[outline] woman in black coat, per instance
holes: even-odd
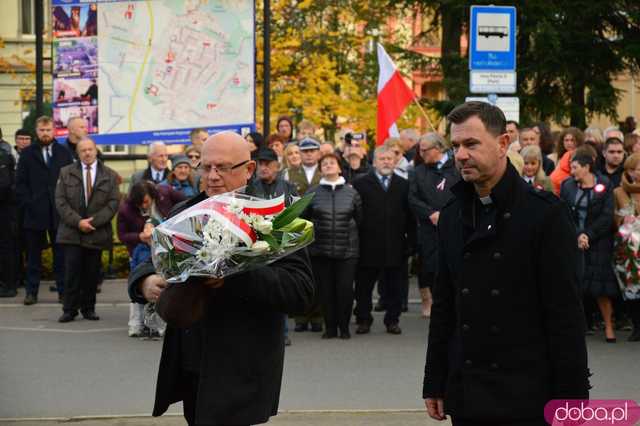
[[[353,284],[359,253],[358,226],[362,217],[361,199],[357,191],[347,184],[342,176],[338,157],[334,154],[326,154],[319,162],[322,178],[319,185],[310,189],[309,193],[315,194],[312,202],[305,213],[305,217],[313,222],[315,231],[315,240],[309,249],[314,274],[319,292],[326,330],[322,338],[337,338],[339,328],[341,338],[350,339],[349,325],[354,296],[353,291]]]
[[[577,232],[577,241],[578,247],[583,253],[584,263],[583,268],[582,289],[596,300],[604,321],[606,341],[611,344],[616,342],[612,318],[612,298],[617,296],[618,290],[612,266],[613,236],[612,232],[614,205],[612,188],[607,178],[599,174],[594,174],[592,170],[594,163],[593,158],[587,155],[577,154],[571,161],[571,176],[562,183],[560,196],[571,208]]]
[[[414,171],[409,174],[409,204],[418,222],[419,235],[418,239],[420,267],[418,281],[422,302],[422,317],[429,317],[431,310],[431,294],[430,289],[434,282],[437,263],[437,225],[440,211],[449,201],[454,196],[449,189],[460,180],[460,175],[455,166],[453,156],[449,154],[447,144],[441,136],[434,132],[421,137],[419,143],[419,150],[416,157],[424,161],[415,167]]]

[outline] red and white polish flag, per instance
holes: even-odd
[[[406,83],[394,64],[380,43],[377,43],[377,52],[379,67],[378,92],[377,105],[377,120],[376,145],[382,145],[388,137],[398,137],[399,133],[396,124],[396,122],[406,108],[415,99],[415,94]]]

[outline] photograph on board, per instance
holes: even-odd
[[[97,6],[94,2],[90,4],[64,5],[54,6],[52,14],[53,20],[53,36],[57,38],[84,37],[93,36],[97,36]]]
[[[61,79],[59,78],[54,80],[54,104],[57,106],[86,106],[97,105],[98,99],[98,87],[96,79]]]
[[[53,109],[54,129],[54,135],[57,137],[68,135],[67,124],[70,118],[75,117],[81,117],[85,119],[87,123],[87,127],[89,134],[98,133],[98,110],[97,106],[72,106],[68,107],[57,107]]]
[[[81,78],[97,78],[98,74],[97,51],[97,38],[89,38],[60,40],[54,42],[54,76],[58,78],[78,77]]]

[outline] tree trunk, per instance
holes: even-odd
[[[579,80],[575,80],[571,87],[570,123],[569,125],[582,129],[586,128],[585,103],[585,85],[583,81]]]

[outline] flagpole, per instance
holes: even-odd
[[[432,131],[437,133],[437,131],[436,129],[431,122],[431,121],[426,113],[420,104],[416,96],[414,96],[413,100],[426,120],[429,126],[432,130]]]

